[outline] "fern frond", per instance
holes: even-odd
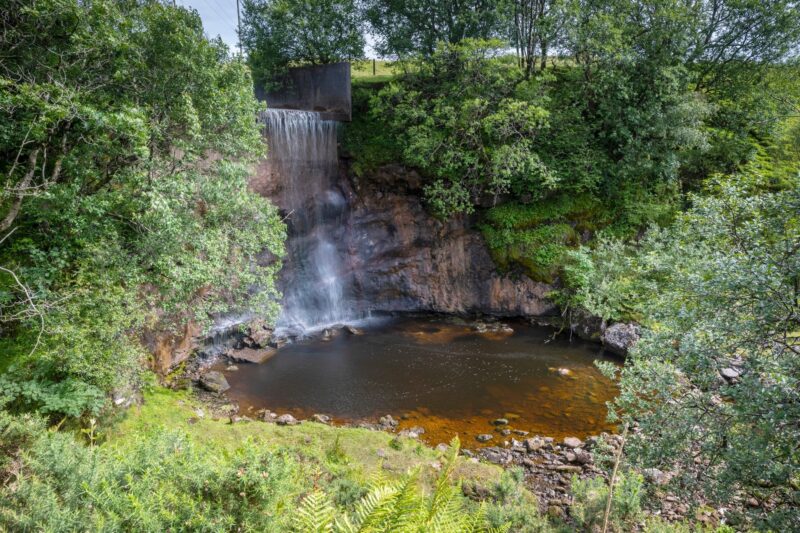
[[[387,507],[399,490],[398,484],[385,484],[372,490],[357,504],[355,512],[355,523],[356,531],[368,531],[376,524],[380,523],[390,511]]]
[[[335,510],[325,494],[319,491],[314,491],[306,496],[297,512],[295,519],[295,524],[296,528],[305,533],[329,533],[333,531],[333,526]]]
[[[485,526],[487,514],[485,502],[481,502],[476,512],[472,514],[465,529],[465,533],[481,533],[485,531]]]
[[[451,440],[450,446],[444,461],[443,467],[439,475],[436,483],[435,490],[428,509],[427,522],[433,522],[434,517],[443,510],[453,498],[453,489],[450,483],[450,478],[455,467],[460,446],[460,442],[457,436]]]
[[[423,503],[423,499],[418,487],[419,477],[419,468],[404,477],[397,493],[393,498],[390,507],[391,511],[382,525],[382,530],[386,531],[397,532],[412,531],[422,517]]]

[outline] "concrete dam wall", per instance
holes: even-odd
[[[317,112],[322,120],[332,120],[348,122],[352,119],[350,62],[343,62],[334,64],[291,68],[284,80],[282,89],[270,92],[266,92],[262,87],[256,85],[255,90],[256,97],[260,100],[265,100],[270,108],[300,110]]]

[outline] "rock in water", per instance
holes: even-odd
[[[344,328],[350,335],[358,336],[364,334],[364,331],[359,328],[356,327],[351,325],[345,325]]]
[[[199,381],[201,386],[208,391],[219,393],[231,388],[223,374],[217,371],[211,371],[202,375]]]
[[[326,424],[330,423],[331,419],[332,418],[328,416],[323,414],[314,414],[311,419],[315,421],[316,422]]]
[[[493,438],[494,437],[490,434],[481,434],[476,437],[476,439],[480,442],[487,442]]]
[[[268,347],[260,349],[246,348],[238,350],[232,350],[228,355],[229,358],[239,363],[261,363],[272,356],[277,352],[277,349]]]

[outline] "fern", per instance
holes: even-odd
[[[356,505],[354,513],[350,516],[345,513],[338,514],[328,498],[321,492],[310,493],[305,499],[297,515],[296,529],[303,532],[368,533],[461,533],[465,532],[484,533],[503,533],[509,530],[509,525],[494,529],[488,527],[485,504],[474,513],[467,509],[457,487],[450,481],[457,461],[460,442],[454,437],[432,495],[427,499],[420,488],[420,469],[413,470],[398,481],[388,481],[381,475],[375,476],[369,484],[370,490]]]
[[[299,531],[311,533],[329,533],[333,531],[334,518],[336,511],[325,494],[320,491],[315,491],[307,495],[297,512],[297,522],[296,526]]]

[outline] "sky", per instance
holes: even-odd
[[[228,45],[232,53],[238,49],[238,39],[236,31],[237,27],[237,0],[176,0],[176,4],[186,7],[194,8],[199,14],[202,19],[205,30],[208,36],[212,38],[218,36],[222,37],[223,41]]]
[[[178,5],[195,9],[201,17],[206,34],[211,38],[220,36],[232,52],[238,51],[237,23],[237,0],[175,0]],[[365,51],[367,57],[375,57],[372,45],[373,38],[366,34],[367,45]]]

